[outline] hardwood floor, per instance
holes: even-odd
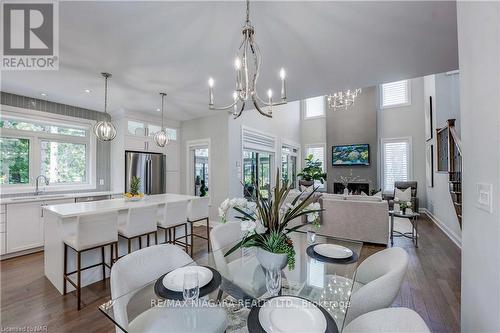
[[[76,311],[76,298],[73,292],[62,297],[43,274],[43,253],[38,253],[7,260],[1,262],[0,328],[32,326],[47,326],[47,332],[114,332],[114,326],[97,310],[98,306],[109,299],[109,279],[105,283],[99,282],[84,288],[82,292],[82,299],[85,306],[81,311]],[[415,249],[409,239],[396,238],[395,245],[405,248],[410,256],[410,265],[400,293],[392,306],[402,306],[414,309],[421,315],[433,332],[460,332],[460,251],[442,232],[441,230],[426,218],[419,220],[419,248]],[[361,260],[378,251],[383,250],[383,246],[364,245],[360,256]],[[206,254],[206,242],[197,239],[195,245],[195,258]],[[194,228],[198,232],[204,232],[204,228]]]

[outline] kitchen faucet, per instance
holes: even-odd
[[[35,180],[36,186],[34,195],[38,195],[42,193],[44,191],[40,191],[39,188],[39,179],[42,178],[45,180],[45,185],[49,186],[49,180],[46,176],[42,175],[40,175],[36,177],[36,182]]]

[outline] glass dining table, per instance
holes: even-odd
[[[285,268],[282,272],[282,282],[281,295],[300,297],[320,306],[328,312],[334,320],[340,333],[342,330],[346,314],[349,308],[350,297],[353,290],[356,271],[359,261],[355,259],[348,263],[334,263],[315,259],[306,253],[307,248],[313,244],[307,234],[303,232],[294,232],[290,234],[296,254],[294,269]],[[247,320],[252,306],[270,297],[266,288],[266,275],[256,258],[254,249],[248,248],[239,249],[227,256],[225,255],[237,242],[215,250],[193,261],[187,265],[199,265],[212,268],[221,274],[220,285],[201,298],[204,304],[222,308],[226,312],[228,325],[225,332],[248,332]],[[158,277],[143,286],[126,294],[106,302],[99,307],[100,311],[124,332],[132,331],[133,321],[152,308],[156,311],[170,311],[172,307],[179,306],[179,302],[172,302],[158,295],[155,288]],[[320,244],[324,243],[342,245],[352,250],[356,257],[360,255],[363,243],[355,241],[316,235],[314,244]],[[126,310],[126,316],[120,313]]]

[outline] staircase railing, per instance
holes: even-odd
[[[455,127],[455,119],[450,119],[447,121],[448,139],[448,161],[449,183],[449,189],[450,193],[460,226],[462,228],[462,144]]]

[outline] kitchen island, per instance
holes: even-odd
[[[159,215],[166,202],[188,201],[198,197],[193,196],[167,193],[148,196],[139,201],[132,201],[122,198],[92,202],[72,203],[44,206],[44,266],[45,275],[62,295],[63,289],[64,249],[63,238],[71,231],[71,224],[75,223],[78,216],[111,212],[118,212],[119,216],[119,220],[125,218],[129,208],[139,207],[158,206]],[[95,267],[81,272],[81,287],[86,286],[102,279],[102,271],[100,267]],[[87,251],[82,254],[82,267],[86,267],[101,262],[101,254],[99,249],[95,249]],[[76,257],[74,251],[68,251],[68,271],[74,271],[76,266]],[[124,239],[119,238],[119,256],[126,254],[126,248]],[[164,233],[158,232],[158,243],[164,241]],[[178,236],[184,235],[184,228],[178,229]],[[73,286],[67,283],[68,292],[74,290]],[[104,258],[109,258],[109,249],[106,249],[107,253]],[[105,270],[108,277],[109,275],[109,270]],[[135,243],[133,250],[138,247]]]

